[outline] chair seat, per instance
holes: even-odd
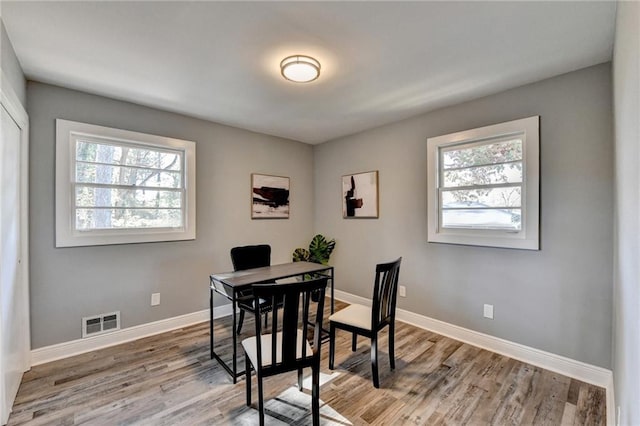
[[[371,307],[369,307],[357,304],[353,304],[335,313],[329,317],[329,321],[347,325],[370,331],[371,329],[371,320],[372,316]]]
[[[272,359],[272,349],[271,345],[272,341],[272,334],[263,334],[261,337],[262,361],[262,366],[267,366],[271,365]],[[257,338],[254,336],[242,340],[242,345],[251,362],[254,367],[257,366],[258,361],[257,354]],[[278,332],[276,335],[276,363],[280,363],[282,360],[282,332]],[[297,341],[300,342],[304,341],[306,348],[306,357],[311,357],[313,352],[308,340],[303,337],[303,331],[299,329],[297,331]],[[302,358],[302,345],[298,344],[297,349],[296,356],[298,359]]]
[[[254,312],[256,303],[252,296],[246,298],[238,300],[238,305],[240,309],[246,310],[250,312]],[[261,313],[271,312],[273,306],[269,302],[263,299],[259,299],[259,309]]]

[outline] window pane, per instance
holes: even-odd
[[[117,164],[116,158],[119,158],[121,154],[120,148],[113,145],[101,144],[85,141],[79,141],[76,142],[76,160],[83,161],[98,162],[104,162],[112,164]]]
[[[182,184],[180,171],[165,171],[157,169],[143,169],[120,166],[116,166],[86,163],[77,162],[76,165],[76,182],[81,183],[93,183],[113,185],[140,186],[150,187],[181,188]]]
[[[182,217],[182,211],[179,209],[124,209],[117,208],[109,209],[101,209],[79,208],[76,211],[76,230],[112,229],[143,228],[177,228],[182,227],[183,222]]]
[[[76,144],[76,161],[94,162],[118,165],[128,165],[158,169],[178,171],[182,169],[181,152],[169,152],[151,148],[143,148],[105,144],[90,141],[78,140]]]
[[[447,228],[495,229],[504,230],[521,230],[521,209],[488,209],[476,208],[449,210],[442,208],[442,227]]]
[[[522,141],[520,138],[502,142],[488,143],[467,148],[457,149],[455,147],[442,149],[442,165],[443,169],[458,168],[486,165],[522,160]]]
[[[123,153],[123,147],[116,145],[96,143],[96,142],[78,140],[76,144],[76,161],[82,161],[103,163],[116,165],[121,164],[121,161]]]
[[[127,148],[125,152],[123,152],[123,165],[132,165],[169,170],[180,170],[181,168],[180,154],[163,152],[149,149],[133,148]]]
[[[140,146],[131,146],[96,142],[89,140],[77,140],[76,145],[76,186],[75,192],[76,214],[76,229],[81,230],[104,229],[163,228],[183,227],[182,194],[183,185],[182,174],[182,153]],[[178,191],[148,189],[149,188],[174,188]],[[108,187],[112,185],[133,187],[131,189]],[[90,184],[102,185],[107,187],[97,187]]]
[[[522,161],[516,163],[502,164],[461,169],[447,170],[443,172],[442,187],[453,187],[483,185],[506,183],[517,183],[523,181],[523,174]]]
[[[506,187],[482,189],[442,191],[442,197],[441,201],[443,208],[476,208],[499,207],[521,207],[521,186],[513,186],[511,187]]]
[[[181,191],[169,191],[137,189],[101,188],[82,186],[76,186],[76,207],[108,207],[112,206],[123,207],[148,207],[165,208],[169,207],[176,208],[181,208],[182,195]]]

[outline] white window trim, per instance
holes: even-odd
[[[56,247],[68,247],[169,241],[192,240],[196,238],[196,182],[195,178],[196,150],[195,142],[76,122],[60,119],[56,119],[56,182],[55,186],[56,200]],[[185,205],[185,223],[183,228],[173,229],[119,229],[80,231],[75,231],[73,214],[74,198],[72,181],[76,172],[73,163],[75,148],[74,139],[77,134],[93,138],[104,139],[153,147],[178,149],[184,151]]]
[[[428,182],[427,186],[428,206],[428,242],[494,247],[533,250],[539,250],[539,115],[522,119],[430,138],[427,141]],[[439,149],[447,146],[464,143],[471,143],[489,138],[495,138],[524,133],[523,142],[522,228],[520,231],[504,230],[462,229],[440,228],[440,210],[438,193],[439,183]]]

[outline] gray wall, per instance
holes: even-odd
[[[232,270],[228,249],[236,245],[265,242],[272,245],[272,261],[276,263],[288,261],[294,248],[308,245],[313,225],[312,147],[301,143],[254,133],[201,120],[39,83],[29,82],[27,93],[31,126],[30,186],[31,307],[32,347],[36,348],[81,338],[81,320],[83,316],[120,310],[122,314],[122,326],[127,327],[206,309],[208,305],[208,275],[215,271]],[[55,118],[65,119],[196,141],[197,145],[197,239],[193,241],[58,249],[54,248],[54,176]],[[252,172],[289,176],[291,180],[291,217],[287,220],[250,220],[250,176]],[[153,292],[161,292],[161,306],[150,307],[150,297]]]
[[[22,105],[26,108],[26,81],[21,67],[18,60],[3,23],[0,18],[0,65],[2,71]]]
[[[407,298],[399,298],[399,307],[426,316],[606,368],[611,368],[613,198],[611,74],[607,63],[434,112],[314,147],[315,230],[337,239],[337,248],[331,262],[336,266],[337,288],[359,296],[371,298],[375,263],[404,256],[399,281],[407,287]],[[426,139],[430,137],[525,117],[541,115],[541,251],[527,251],[427,243],[426,200]],[[380,219],[341,219],[341,175],[379,169]],[[483,319],[483,303],[494,304],[495,320]]]
[[[619,2],[618,6],[613,68],[615,123],[615,152],[616,172],[615,177],[616,199],[616,233],[614,267],[614,355],[613,364],[616,402],[620,409],[620,425],[640,425],[640,225],[638,219],[640,208],[640,5],[636,2]]]

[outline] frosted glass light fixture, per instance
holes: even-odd
[[[282,76],[286,79],[294,82],[303,83],[314,81],[319,77],[321,67],[319,61],[311,57],[303,55],[293,55],[283,59],[280,64],[281,72]]]

